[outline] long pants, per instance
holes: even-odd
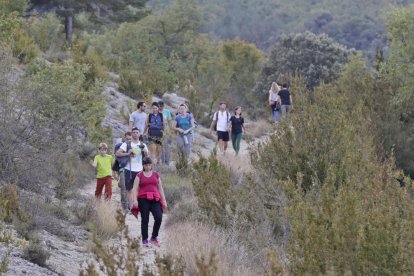
[[[119,187],[121,191],[120,190],[121,196],[121,203],[123,210],[127,210],[129,205],[128,202],[126,190],[125,183],[125,173],[123,170],[119,172],[119,176],[118,187]]]
[[[112,193],[112,178],[111,176],[107,176],[102,178],[97,178],[96,188],[95,193],[96,198],[101,198],[103,189],[105,185],[105,199],[111,199]]]
[[[170,157],[171,139],[167,137],[162,145],[161,159],[161,163],[164,164],[169,165],[170,161]]]
[[[148,232],[149,216],[150,212],[151,212],[154,218],[154,224],[151,238],[157,238],[162,221],[162,212],[161,203],[158,201],[153,200],[149,200],[145,198],[138,198],[138,205],[140,210],[141,216],[141,230],[142,240],[148,240]]]
[[[276,123],[278,123],[279,119],[279,111],[278,110],[274,110],[273,108],[272,113],[272,115]]]
[[[287,114],[289,113],[290,105],[281,105],[282,117],[282,118],[286,118]]]
[[[177,137],[177,146],[179,151],[184,151],[185,155],[186,153],[186,158],[189,158],[191,151],[191,146],[193,137],[192,134],[189,134],[185,135],[186,138],[187,136],[187,143],[185,143],[184,136],[184,135],[177,134],[179,135],[175,136]]]
[[[236,154],[238,154],[240,149],[240,142],[242,137],[242,133],[237,133],[237,134],[232,132],[231,135],[233,149],[235,150]]]

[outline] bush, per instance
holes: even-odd
[[[23,253],[23,257],[29,261],[43,267],[46,267],[46,262],[50,256],[50,253],[49,253],[45,250],[41,244],[41,242],[37,236],[34,236],[31,240],[29,246],[25,248]]]
[[[61,20],[55,15],[50,13],[46,15],[39,18],[35,18],[29,21],[28,27],[30,35],[33,40],[39,47],[45,53],[49,51],[53,47],[62,49],[65,41],[63,36],[64,32],[63,31],[64,27],[61,23]]]
[[[235,193],[231,182],[229,173],[226,168],[217,158],[214,151],[208,159],[199,154],[199,160],[193,164],[194,169],[193,182],[194,195],[196,196],[199,208],[204,211],[211,220],[216,224],[222,226],[228,226],[235,212],[236,201],[235,200]]]

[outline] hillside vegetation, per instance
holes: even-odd
[[[407,1],[395,1],[391,4],[405,7],[390,10],[386,1],[369,1],[362,4],[356,1],[213,1],[179,0],[167,5],[165,1],[151,2],[154,12],[150,12],[144,1],[98,1],[93,5],[80,1],[52,1],[1,0],[0,5],[0,198],[0,254],[0,272],[7,271],[7,251],[1,249],[17,242],[10,237],[10,228],[16,229],[25,258],[42,266],[48,266],[48,258],[38,233],[45,231],[68,241],[78,240],[72,224],[84,231],[94,229],[93,209],[78,188],[93,178],[89,163],[100,141],[112,145],[112,130],[100,127],[106,112],[103,88],[113,72],[120,76],[118,82],[121,91],[135,100],[153,101],[151,97],[174,91],[190,100],[190,107],[200,124],[208,125],[218,102],[227,101],[230,108],[242,104],[244,116],[254,124],[271,119],[267,104],[267,93],[272,81],[288,83],[293,94],[294,110],[277,127],[267,129],[268,139],[251,147],[249,154],[229,161],[215,156],[200,156],[196,161],[179,163],[162,171],[170,208],[167,228],[173,240],[164,257],[157,259],[158,269],[167,275],[227,275],[231,270],[249,275],[266,274],[301,275],[347,274],[378,275],[413,274],[414,206],[412,199],[414,168],[414,97],[412,73],[414,69],[414,5]],[[127,251],[117,247],[108,251],[95,236],[85,235],[94,242],[94,253],[112,270],[127,266],[132,275],[139,269],[134,259],[139,243],[134,239]],[[376,38],[388,51],[377,51],[368,65],[366,52],[376,47]],[[189,240],[198,251],[183,250],[180,239]],[[234,175],[239,161],[250,168],[241,175]],[[127,261],[109,252],[128,252]],[[286,33],[305,30],[315,31],[296,34]],[[126,118],[125,110],[120,110],[119,118]],[[358,48],[365,52],[351,50],[345,46]],[[262,49],[272,49],[269,56]],[[96,272],[92,263],[89,272]]]
[[[374,0],[366,1],[350,0],[346,1],[336,0],[314,0],[310,1],[302,0],[285,1],[281,0],[256,0],[252,1],[242,0],[198,0],[203,24],[202,30],[214,37],[225,39],[239,38],[255,44],[261,49],[270,50],[279,35],[301,32],[307,30],[317,34],[325,33],[340,43],[348,47],[363,51],[368,54],[370,59],[374,59],[376,47],[383,48],[386,41],[384,19],[386,13],[394,8],[414,3],[412,0],[399,0],[395,1],[383,0],[378,1]],[[149,6],[156,10],[164,9],[173,1],[161,0],[149,0]]]

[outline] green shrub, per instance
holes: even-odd
[[[199,154],[199,160],[193,164],[194,169],[193,182],[193,187],[199,208],[206,213],[209,218],[216,224],[222,226],[228,226],[232,217],[234,216],[236,207],[235,194],[228,170],[226,168],[217,158],[214,152],[213,152],[208,159]]]
[[[30,35],[33,40],[39,47],[45,53],[49,51],[53,47],[60,49],[63,47],[65,41],[63,36],[64,32],[63,31],[64,27],[61,22],[61,21],[56,15],[52,14],[48,14],[39,18],[32,19],[29,23],[28,27]]]

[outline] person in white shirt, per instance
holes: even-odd
[[[127,191],[127,195],[130,206],[134,201],[134,196],[132,193],[132,191],[134,180],[137,174],[143,170],[142,160],[143,156],[148,156],[149,152],[147,147],[140,139],[140,130],[137,128],[132,128],[132,141],[128,143],[124,142],[116,153],[116,157],[122,157],[129,156],[129,159],[127,163],[124,168],[125,186]]]
[[[229,122],[231,117],[230,113],[226,110],[227,108],[226,103],[222,102],[221,102],[219,106],[219,110],[213,114],[213,120],[210,127],[210,132],[211,132],[216,129],[220,153],[224,155],[225,155],[228,146],[229,136]]]

